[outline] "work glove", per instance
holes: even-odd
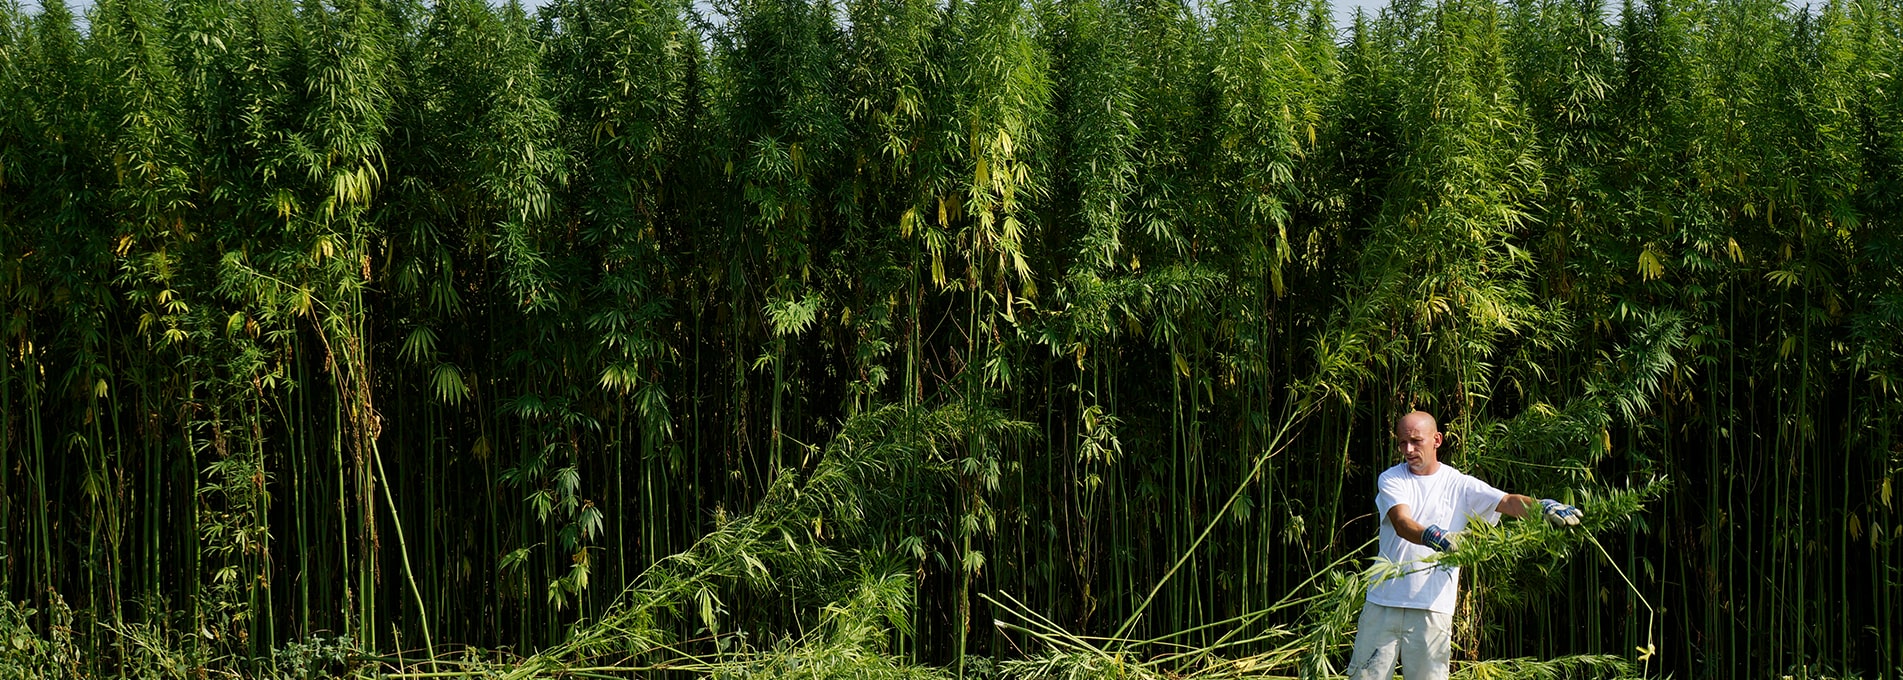
[[[1580,510],[1572,506],[1550,499],[1543,499],[1539,501],[1543,509],[1543,514],[1546,521],[1554,527],[1563,528],[1578,526],[1582,515]]]
[[[1445,552],[1453,550],[1455,545],[1453,532],[1449,532],[1435,525],[1431,525],[1422,531],[1422,543],[1439,552]]]

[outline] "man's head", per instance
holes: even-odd
[[[1417,410],[1402,416],[1396,420],[1394,430],[1397,450],[1411,473],[1418,475],[1428,475],[1437,472],[1440,464],[1438,460],[1437,451],[1443,440],[1442,434],[1438,431],[1436,420],[1430,414]]]

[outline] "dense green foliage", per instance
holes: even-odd
[[[1411,406],[1436,412],[1450,438],[1443,459],[1511,491],[1579,502],[1592,529],[1564,537],[1530,521],[1473,536],[1456,640],[1469,675],[1637,672],[1685,677],[1903,673],[1903,516],[1893,495],[1903,463],[1903,3],[1840,0],[1801,11],[1777,1],[1406,0],[1337,32],[1325,1],[1050,0],[558,0],[532,15],[471,0],[101,0],[82,21],[51,0],[37,11],[0,7],[0,678],[323,674],[413,666],[537,676],[580,667],[611,674],[659,664],[720,677],[1219,677],[1326,672],[1342,660],[1369,548],[1374,475],[1393,462],[1387,423]]]

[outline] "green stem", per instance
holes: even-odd
[[[399,543],[399,551],[404,569],[405,578],[418,608],[420,625],[425,641],[425,646],[430,659],[434,660],[436,656],[429,626],[430,614],[415,580],[405,540],[401,517],[390,490],[392,484],[384,471],[379,448],[373,440],[369,444],[372,458],[379,476],[384,478],[384,482],[381,486],[385,500],[392,515],[391,522]]]

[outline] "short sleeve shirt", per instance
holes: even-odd
[[[1433,549],[1406,541],[1397,534],[1388,517],[1389,510],[1396,505],[1407,505],[1412,518],[1424,527],[1437,526],[1451,532],[1462,531],[1474,518],[1495,525],[1499,519],[1498,506],[1506,493],[1444,464],[1432,475],[1415,475],[1402,463],[1385,470],[1378,478],[1377,510],[1380,520],[1379,555],[1401,565],[1404,575],[1375,584],[1369,589],[1368,602],[1394,607],[1422,609],[1451,615],[1454,611],[1459,568],[1417,562],[1434,554]]]

